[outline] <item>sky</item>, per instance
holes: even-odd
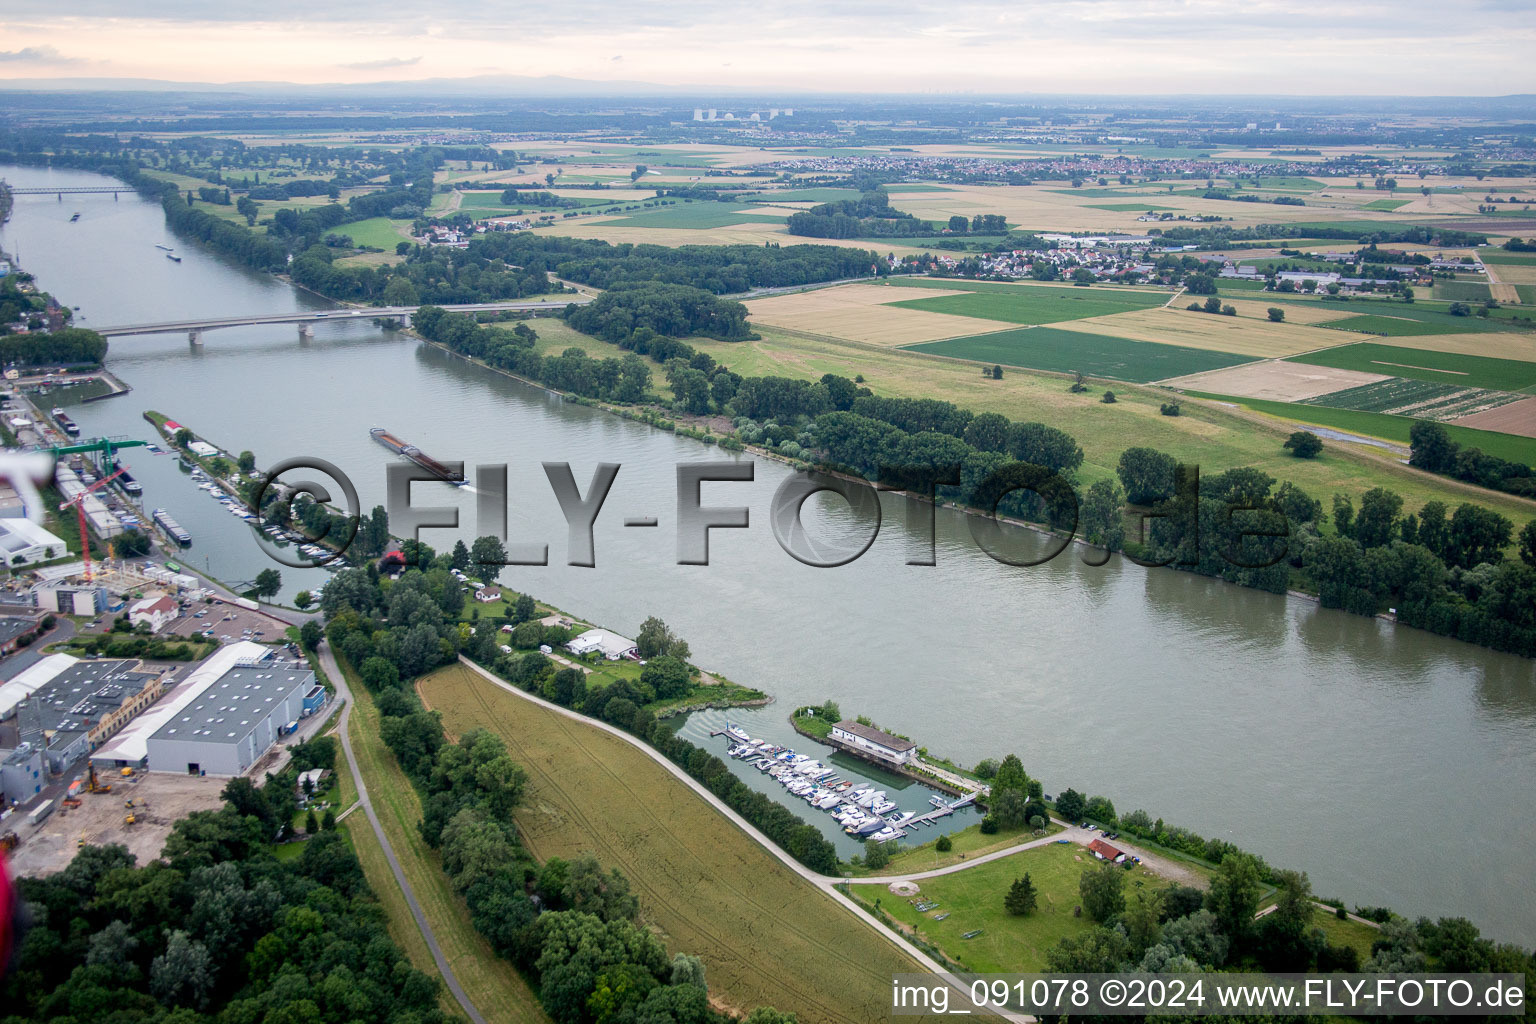
[[[1497,95],[1536,92],[1536,5],[1527,0],[1366,0],[1331,4],[1308,0],[947,0],[785,0],[748,4],[730,0],[570,0],[546,5],[520,0],[479,0],[451,5],[395,0],[161,0],[131,4],[109,0],[61,0],[48,4],[0,0],[0,78],[148,78],[195,82],[281,81],[316,84],[508,75],[795,91],[1444,95]]]

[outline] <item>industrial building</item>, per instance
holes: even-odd
[[[9,808],[25,803],[40,794],[47,781],[43,768],[44,761],[42,749],[33,743],[24,742],[0,758],[0,792],[3,796],[3,806]]]
[[[86,493],[78,504],[96,535],[104,540],[120,535],[126,529],[121,522],[94,493]],[[61,461],[55,468],[55,479],[58,489],[67,501],[71,501],[86,490],[86,486],[75,471]]]
[[[252,641],[241,641],[221,647],[147,711],[90,755],[92,763],[109,770],[125,767],[146,768],[150,770],[231,776],[243,773],[300,720],[324,704],[325,692],[306,663],[279,659],[273,650]]]
[[[105,588],[97,585],[81,585],[52,581],[38,586],[34,590],[39,606],[44,609],[69,615],[92,616],[108,609],[110,600],[108,592]]]
[[[67,557],[68,549],[65,541],[31,520],[13,517],[0,519],[0,551],[7,566],[16,567]]]
[[[167,671],[142,671],[136,660],[84,661],[65,655],[52,655],[39,661],[0,688],[0,719],[15,715],[15,728],[20,740],[43,752],[49,772],[61,773],[95,747],[101,744],[153,703],[163,691]]]

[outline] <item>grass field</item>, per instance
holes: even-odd
[[[1433,284],[1432,294],[1435,299],[1473,303],[1481,303],[1490,297],[1489,285],[1483,282],[1438,280]]]
[[[1536,362],[1432,351],[1366,342],[1291,357],[1290,361],[1453,384],[1461,386],[1520,392],[1536,388]]]
[[[874,878],[933,870],[1034,840],[1033,831],[1026,826],[1002,828],[990,835],[981,833],[979,823],[949,834],[952,847],[948,852],[937,851],[934,839],[913,847],[903,846],[894,851],[887,866],[876,871],[860,868],[851,872],[854,876]],[[1064,831],[1063,826],[1053,823],[1046,829],[1051,835]]]
[[[1085,933],[1095,927],[1091,918],[1072,914],[1081,903],[1078,886],[1083,870],[1098,870],[1099,863],[1079,844],[1041,846],[952,874],[919,881],[919,900],[938,901],[938,907],[920,914],[907,898],[893,894],[886,887],[870,884],[857,886],[855,891],[867,904],[879,899],[881,909],[939,947],[950,958],[977,972],[1031,972],[1044,970],[1046,952],[1064,937]],[[1002,902],[1011,883],[1027,872],[1038,891],[1038,909],[1032,914],[1016,918],[1005,911]],[[1127,893],[1139,885],[1162,888],[1167,884],[1138,866],[1126,873]],[[960,936],[978,928],[983,933],[967,941]],[[934,918],[947,913],[943,922]]]
[[[410,241],[405,231],[409,229],[410,220],[391,220],[385,217],[375,217],[338,226],[329,233],[342,234],[351,238],[356,245],[378,248],[392,254],[399,242]]]
[[[1067,287],[1063,288],[1018,288],[1006,293],[987,291],[907,300],[894,304],[901,308],[1027,325],[1046,324],[1147,308],[1165,303],[1166,296],[1152,293]]]
[[[1409,417],[1375,412],[1328,408],[1315,405],[1272,401],[1194,391],[1189,391],[1194,396],[1237,404],[1257,412],[1305,425],[1310,424],[1398,443],[1406,447],[1410,440],[1409,432],[1416,419]],[[1460,444],[1476,447],[1487,454],[1512,461],[1536,464],[1536,439],[1443,423],[1451,438]],[[1536,511],[1526,502],[1508,502],[1486,492],[1469,493],[1464,491],[1440,497],[1452,507],[1469,500],[1499,510],[1521,524],[1536,517]],[[1391,489],[1405,493],[1403,485],[1384,484]],[[1360,485],[1354,484],[1348,489],[1358,493]]]
[[[694,202],[636,212],[608,222],[615,226],[644,227],[701,230],[725,227],[737,224],[763,223],[784,224],[784,217],[780,215],[766,215],[752,207],[720,202]]]
[[[454,665],[420,681],[419,689],[451,734],[477,727],[491,728],[507,742],[511,756],[529,772],[528,791],[516,816],[525,843],[540,859],[593,852],[602,863],[625,872],[640,900],[643,915],[671,950],[695,953],[705,960],[712,994],[740,1012],[765,1003],[797,1014],[802,1022],[874,1020],[886,1013],[891,972],[915,970],[915,964],[869,926],[787,868],[644,753],[622,739],[509,694],[464,667]]]
[[[1247,361],[1250,357],[1174,345],[1132,341],[1122,338],[1037,326],[911,346],[913,350],[960,359],[1068,373],[1080,371],[1090,375],[1142,383],[1214,369]]]
[[[801,332],[881,345],[903,345],[1005,329],[1007,324],[989,320],[931,312],[894,303],[906,293],[880,284],[855,283],[831,288],[817,289],[751,300],[746,304],[754,325],[765,324]]]
[[[1499,248],[1491,248],[1479,251],[1478,257],[1484,264],[1505,265],[1536,265],[1536,252],[1518,252],[1506,250]]]
[[[347,678],[355,700],[348,733],[382,826],[449,963],[472,1002],[489,1020],[543,1022],[549,1020],[531,990],[508,962],[500,958],[474,929],[462,899],[454,893],[437,854],[428,847],[416,827],[422,816],[420,798],[381,739],[377,708],[359,679],[350,671]],[[373,835],[365,816],[359,811],[345,822],[361,851],[373,846],[363,864],[376,891],[392,893],[384,902],[393,930],[419,932],[378,846],[362,840]],[[424,971],[434,964],[422,941],[404,944],[408,953],[425,956]]]
[[[1389,337],[1462,333],[1480,333],[1510,330],[1510,326],[1485,318],[1470,316],[1455,316],[1435,311],[1407,311],[1395,306],[1391,315],[1371,312],[1349,315],[1337,320],[1327,321],[1319,325],[1334,329],[1382,335]]]
[[[1137,212],[1174,210],[1174,207],[1128,202],[1124,203],[1096,204],[1086,204],[1087,208],[1117,212]]]
[[[1378,211],[1391,211],[1408,204],[1412,200],[1402,199],[1377,199],[1362,205],[1360,209]]]
[[[819,204],[858,199],[861,194],[858,190],[831,187],[766,191],[758,195],[747,197],[747,202],[764,202],[768,203],[789,202],[806,202]]]

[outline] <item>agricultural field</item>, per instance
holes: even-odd
[[[783,225],[787,212],[765,214],[761,208],[718,202],[685,203],[632,213],[618,219],[605,222],[615,226],[667,228],[693,230],[704,230],[742,224],[765,223]]]
[[[1248,361],[1249,357],[1167,344],[1157,344],[1052,327],[1032,327],[911,346],[912,350],[958,359],[1067,373],[1077,372],[1139,383],[1146,383]]]
[[[1036,287],[1022,286],[1006,292],[980,291],[912,299],[897,303],[902,308],[1028,325],[1046,324],[1130,311],[1160,305],[1167,301],[1166,294],[1117,290],[1069,287]]]
[[[1335,329],[1396,337],[1403,336],[1493,332],[1519,330],[1517,326],[1493,319],[1473,316],[1456,316],[1435,310],[1417,310],[1394,304],[1392,314],[1362,312],[1354,315],[1344,314],[1339,319],[1324,322],[1319,325]]]
[[[1403,378],[1389,378],[1383,381],[1307,399],[1306,404],[1336,408],[1390,413],[1437,420],[1449,420],[1510,404],[1520,400],[1516,395],[1506,392],[1464,387],[1460,385]]]
[[[756,299],[746,302],[753,323],[873,344],[897,346],[1005,329],[1006,324],[983,319],[914,309],[899,301],[904,293],[884,285],[859,283]],[[944,290],[937,295],[959,295],[963,293]]]
[[[1432,297],[1438,300],[1457,301],[1469,303],[1480,303],[1490,298],[1490,287],[1487,283],[1472,281],[1450,281],[1438,280],[1433,284]]]
[[[1536,362],[1415,349],[1367,342],[1291,357],[1291,361],[1371,373],[1381,373],[1423,380],[1457,384],[1462,387],[1481,388],[1517,392],[1536,389]]]
[[[1411,428],[1417,420],[1411,417],[1357,410],[1334,409],[1315,405],[1272,401],[1190,390],[1189,395],[1241,407],[1284,422],[1287,432],[1298,426],[1319,426],[1393,443],[1406,455]],[[1445,425],[1450,437],[1460,444],[1478,448],[1487,454],[1517,462],[1536,463],[1536,441],[1511,433],[1500,433],[1451,423]],[[1468,499],[1497,510],[1519,524],[1536,518],[1536,509],[1530,501],[1507,500],[1477,487],[1451,488],[1436,499],[1453,506]],[[1341,493],[1361,493],[1360,476],[1347,479]],[[1412,488],[1411,483],[1379,484],[1406,496]],[[1274,469],[1266,469],[1273,475],[1279,476]]]
[[[1281,360],[1267,360],[1165,380],[1164,386],[1195,391],[1283,402],[1300,402],[1336,392],[1376,384],[1393,378],[1388,375],[1329,368]]]
[[[693,952],[705,960],[712,995],[739,1012],[764,1004],[797,1014],[802,1022],[867,1021],[883,1016],[889,1004],[890,975],[917,967],[886,938],[780,862],[632,743],[511,694],[465,667],[453,665],[419,681],[418,689],[452,735],[474,728],[490,728],[504,739],[511,755],[528,773],[527,792],[515,817],[525,844],[540,859],[594,854],[602,864],[624,871],[640,900],[644,918],[671,950]]]
[[[1454,422],[1460,426],[1519,435],[1536,439],[1536,397],[1523,399],[1497,408],[1460,417]]]
[[[1361,209],[1377,211],[1392,211],[1408,204],[1412,200],[1402,199],[1376,199],[1363,205]]]
[[[1171,307],[1159,307],[1054,325],[1062,330],[1105,334],[1136,341],[1167,344],[1257,358],[1272,358],[1296,354],[1345,342],[1348,336],[1298,323],[1271,323],[1263,313],[1264,305],[1245,303],[1246,308],[1257,311],[1259,315],[1230,317],[1180,308],[1177,303]]]
[[[1536,334],[1521,332],[1486,332],[1456,334],[1405,336],[1392,338],[1392,345],[1402,348],[1442,352],[1516,360],[1536,361]]]
[[[898,896],[876,880],[854,887],[855,894],[869,905],[879,900],[880,909],[940,948],[950,958],[977,972],[1034,972],[1044,970],[1046,952],[1063,938],[1086,933],[1095,926],[1090,917],[1073,915],[1081,900],[1077,886],[1084,870],[1097,870],[1100,863],[1076,843],[1068,845],[1048,844],[957,872],[918,881],[919,893],[914,897]],[[1016,918],[1006,912],[1002,903],[1010,885],[1027,872],[1038,891],[1038,909],[1032,914]],[[1164,888],[1169,884],[1138,865],[1126,874],[1126,892],[1141,886]],[[919,912],[912,901],[938,903],[929,911]],[[961,936],[979,929],[981,933],[969,940]]]

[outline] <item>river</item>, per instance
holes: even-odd
[[[356,482],[364,509],[382,501],[387,452],[369,439],[368,427],[383,424],[438,458],[510,465],[509,539],[549,544],[550,566],[507,569],[502,582],[631,636],[646,615],[659,615],[690,641],[697,663],[775,695],[776,705],[732,716],[753,733],[787,738],[790,709],[829,698],[962,763],[1015,751],[1051,794],[1069,786],[1251,849],[1277,865],[1307,870],[1318,894],[1418,915],[1467,915],[1490,936],[1536,946],[1536,895],[1524,857],[1536,844],[1536,663],[1427,634],[1179,572],[1144,569],[1117,559],[1093,569],[1070,553],[1031,570],[1002,566],[978,549],[961,514],[939,510],[935,567],[907,566],[906,502],[885,495],[880,535],[864,557],[837,569],[809,569],[782,552],[769,527],[768,507],[788,468],[757,459],[753,483],[705,483],[704,505],[751,507],[749,530],[713,530],[709,566],[676,565],[676,463],[733,458],[728,453],[565,401],[368,323],[333,323],[303,341],[292,326],[211,330],[198,350],[182,335],[115,339],[107,362],[135,391],[72,410],[86,434],[152,435],[141,411],[156,408],[230,449],[251,448],[262,465],[304,454],[332,460]],[[87,326],[323,306],[323,301],[171,237],[156,203],[86,195],[20,198],[0,242]],[[195,536],[186,561],[225,580],[246,580],[268,564],[245,529],[178,473],[170,456],[131,458],[149,504],[166,506]],[[623,465],[596,526],[596,568],[567,567],[565,523],[539,464],[568,461],[583,492],[597,461]],[[475,534],[475,496],[432,483],[417,486],[417,505],[458,505],[462,529],[423,531],[438,549]],[[867,528],[838,498],[807,503],[812,533],[847,536]],[[94,174],[0,167],[13,185],[104,183]],[[321,577],[284,568],[286,595]],[[630,516],[657,516],[659,529],[625,529]],[[175,245],[185,261],[169,262],[154,243]],[[1028,547],[1038,540],[1020,531],[1010,542]]]

